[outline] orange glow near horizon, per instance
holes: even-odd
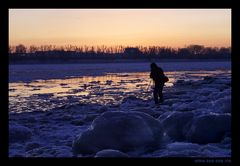
[[[94,46],[101,45],[112,46],[116,45],[131,46],[158,46],[181,47],[192,44],[199,44],[212,47],[231,47],[231,9],[9,9],[9,45],[23,44],[27,46],[32,45],[54,45],[58,46],[63,45],[82,45]]]

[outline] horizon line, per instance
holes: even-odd
[[[32,44],[28,45],[21,43],[17,44],[15,44],[13,45],[9,44],[9,47],[15,47],[21,45],[22,45],[26,47],[35,46],[33,47],[49,46],[53,46],[57,48],[62,47],[66,47],[70,46],[75,47],[92,47],[96,48],[97,47],[101,47],[103,46],[108,48],[115,47],[121,47],[125,48],[129,47],[133,48],[142,47],[157,47],[174,48],[187,48],[185,47],[196,45],[205,47],[216,48],[227,48],[232,47],[231,45],[227,46],[212,46],[201,44],[196,43],[190,44],[186,44],[183,46],[175,47],[167,45],[147,45],[149,46],[143,45],[120,45],[122,44],[116,45],[107,45],[103,44],[99,45],[83,45],[67,44],[63,45],[51,44],[41,44],[43,45]]]

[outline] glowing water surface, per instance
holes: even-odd
[[[124,98],[130,95],[133,95],[139,98],[148,99],[152,97],[152,82],[149,77],[149,72],[142,72],[138,73],[109,73],[103,76],[86,76],[74,78],[62,79],[36,80],[29,83],[21,82],[9,83],[9,112],[36,111],[45,111],[55,107],[73,103],[86,103],[108,105],[112,105],[119,104],[122,100]],[[169,81],[165,85],[164,92],[174,87],[174,83],[178,80],[198,80],[202,79],[206,76],[220,76],[224,77],[232,73],[229,71],[215,70],[217,71],[187,71],[165,72],[165,74],[169,77]]]

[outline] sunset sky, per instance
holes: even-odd
[[[200,44],[213,47],[227,47],[231,46],[231,9],[9,9],[9,45],[23,44],[27,46],[32,45],[46,45],[50,44],[55,45],[86,45],[93,46],[100,45],[115,46],[113,45],[135,46],[139,45],[146,46],[159,46],[182,47],[191,44]]]

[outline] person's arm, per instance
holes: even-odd
[[[150,78],[153,78],[152,71],[150,74]]]
[[[164,78],[165,76],[163,72],[162,68],[159,67],[159,71],[160,77],[161,82],[164,82]]]
[[[164,75],[164,73],[162,69],[162,68],[159,67],[160,74],[163,75]]]

